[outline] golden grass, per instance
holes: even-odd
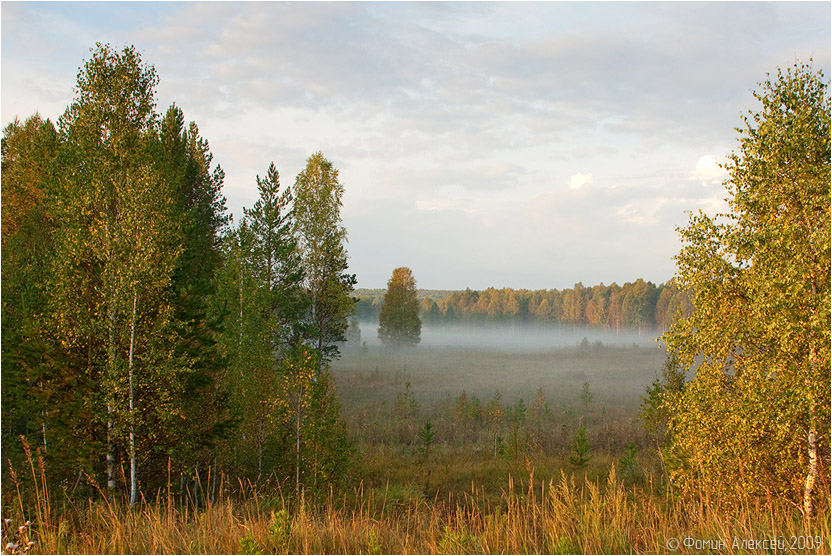
[[[823,513],[811,522],[804,520],[796,508],[770,500],[732,509],[719,507],[712,496],[687,501],[652,491],[650,485],[628,487],[617,478],[614,465],[605,480],[579,480],[562,472],[558,480],[535,481],[533,471],[517,483],[511,476],[496,500],[479,487],[427,500],[420,491],[398,485],[365,490],[360,486],[351,493],[313,504],[301,499],[292,502],[245,487],[234,496],[228,494],[196,511],[188,504],[180,505],[161,495],[130,510],[123,504],[98,501],[75,507],[67,499],[59,510],[40,493],[29,507],[23,503],[18,491],[4,518],[4,545],[14,540],[14,527],[28,517],[33,522],[26,529],[32,553],[129,554],[330,553],[334,554],[543,553],[698,553],[715,552],[760,553],[763,539],[781,539],[785,547],[808,547],[791,553],[830,553],[829,504],[826,498]],[[32,467],[35,484],[42,480]]]

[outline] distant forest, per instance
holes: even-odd
[[[651,282],[638,279],[620,286],[616,284],[586,287],[580,282],[570,289],[533,290],[505,288],[491,288],[481,291],[467,289],[463,291],[419,290],[417,295],[421,301],[421,317],[424,324],[430,326],[461,323],[516,322],[596,327],[616,331],[627,329],[666,331],[679,315],[686,316],[690,314],[692,306],[688,293],[682,290],[672,281],[657,286]],[[355,307],[355,316],[362,321],[377,321],[385,290],[358,289],[354,292],[358,300]]]

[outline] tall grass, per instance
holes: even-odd
[[[782,539],[788,548],[802,538],[803,553],[830,553],[828,497],[817,520],[805,521],[795,507],[774,500],[750,502],[740,508],[723,508],[711,492],[692,500],[683,500],[653,489],[650,478],[644,486],[625,486],[612,465],[605,479],[580,479],[562,472],[557,480],[535,481],[533,469],[517,481],[511,475],[496,499],[474,483],[467,489],[428,499],[418,487],[397,484],[365,489],[362,484],[349,493],[311,504],[303,496],[292,501],[275,494],[265,495],[251,485],[238,484],[235,492],[225,488],[217,501],[207,500],[197,512],[191,504],[178,504],[161,492],[152,500],[143,499],[136,508],[104,499],[74,505],[68,498],[57,504],[47,491],[42,461],[29,453],[31,483],[28,496],[21,487],[24,478],[14,475],[15,489],[4,505],[3,541],[7,552],[106,554],[143,553],[347,553],[351,554],[444,553],[704,553],[721,546],[731,553],[761,552],[746,540]]]

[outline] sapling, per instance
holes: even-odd
[[[570,456],[569,460],[571,464],[580,469],[586,466],[592,457],[590,444],[589,443],[586,434],[585,426],[581,424],[574,437],[572,447],[572,453]]]
[[[425,491],[428,491],[431,469],[429,465],[429,458],[430,448],[433,443],[435,434],[435,430],[432,425],[430,419],[428,418],[423,428],[419,431],[418,436],[422,444],[421,449],[423,453],[423,465],[425,465],[426,471],[426,476]]]
[[[589,406],[592,402],[594,398],[594,394],[590,390],[590,386],[588,381],[583,382],[582,390],[580,396],[580,400],[585,407]]]

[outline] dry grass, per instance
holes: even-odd
[[[287,553],[392,554],[404,553],[665,553],[675,538],[692,546],[681,546],[677,553],[706,553],[723,544],[726,553],[757,553],[766,551],[741,549],[745,540],[781,539],[789,546],[797,539],[811,538],[812,549],[791,552],[825,554],[830,550],[828,500],[822,515],[807,523],[794,508],[773,501],[731,510],[700,500],[687,502],[650,491],[649,486],[628,488],[617,477],[613,466],[605,480],[579,480],[563,473],[558,480],[535,481],[533,474],[517,482],[510,478],[496,501],[475,485],[466,491],[427,501],[419,490],[395,486],[365,491],[360,487],[348,495],[312,505],[302,499],[291,503],[248,490],[244,499],[225,496],[196,513],[188,506],[177,506],[160,496],[131,510],[120,504],[89,502],[81,508],[66,504],[58,511],[42,505],[40,510],[19,504],[12,512],[11,520],[23,519],[26,510],[46,518],[29,526],[29,535],[35,543],[32,552],[97,554],[170,553]]]

